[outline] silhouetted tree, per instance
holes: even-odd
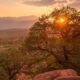
[[[79,56],[80,50],[80,40],[79,42],[80,38],[80,12],[73,8],[68,7],[64,7],[60,9],[55,9],[50,15],[46,16],[44,15],[41,17],[39,19],[33,26],[30,30],[29,36],[28,37],[25,41],[24,45],[24,49],[30,53],[33,54],[35,53],[37,55],[38,53],[42,53],[41,55],[45,56],[45,61],[49,56],[53,56],[53,58],[55,58],[53,63],[49,66],[48,66],[49,68],[52,64],[56,64],[55,63],[55,60],[58,67],[59,66],[61,68],[73,68],[77,70],[78,69],[79,71],[79,65],[76,64],[78,63],[73,61],[78,59],[73,59],[75,58],[75,54]],[[61,18],[65,17],[66,19],[65,25],[57,24],[56,22],[60,16]],[[43,60],[42,57],[41,60]],[[38,57],[40,57],[39,55]],[[53,66],[54,69],[54,65]]]

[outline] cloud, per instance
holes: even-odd
[[[37,7],[42,6],[49,6],[53,5],[53,6],[58,3],[59,6],[59,4],[63,5],[61,4],[66,5],[78,7],[80,6],[80,0],[24,0],[23,3],[28,5],[39,6]]]
[[[55,0],[26,0],[22,3],[27,4],[37,6],[48,6],[53,4]]]
[[[35,6],[49,6],[54,5],[58,3],[59,4],[66,4],[64,3],[69,4],[67,3],[71,1],[68,0],[26,0],[22,3]]]
[[[0,29],[7,29],[20,28],[28,28],[32,26],[37,19],[37,17],[35,16],[26,16],[22,17],[0,17]]]

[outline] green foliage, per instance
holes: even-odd
[[[32,77],[40,73],[57,69],[70,68],[72,68],[80,72],[79,67],[80,69],[80,64],[79,66],[80,61],[79,56],[80,56],[79,52],[80,54],[80,12],[73,8],[67,7],[65,7],[60,9],[55,9],[52,13],[46,16],[44,15],[39,18],[39,19],[33,26],[30,30],[30,32],[28,36],[25,40],[23,45],[19,48],[18,47],[12,48],[14,47],[8,48],[4,48],[0,49],[0,74],[0,79],[5,80],[10,80],[14,79],[14,78],[19,71],[26,65],[28,66],[26,67],[27,71],[26,74],[31,75]],[[60,28],[58,25],[58,28],[55,24],[56,20],[58,17],[59,16],[63,16],[67,17],[67,23],[64,27]],[[52,21],[49,20],[52,19]]]
[[[41,64],[37,63],[36,59],[34,55],[35,61],[34,63],[36,66],[35,62],[36,63],[41,67],[36,69],[38,70],[37,73],[42,72],[46,69],[46,71],[51,69],[55,69],[68,68],[72,68],[78,71],[79,71],[79,66],[80,68],[79,62],[80,60],[78,56],[79,56],[80,50],[80,12],[73,8],[68,7],[64,7],[60,9],[55,9],[50,15],[46,16],[44,15],[40,18],[39,19],[33,26],[30,30],[29,36],[28,37],[25,41],[24,46],[26,52],[27,50],[30,54],[30,55],[34,54],[39,55],[37,54],[42,54],[36,57],[39,58],[40,62],[42,62]],[[67,18],[67,22],[65,26],[61,28],[60,28],[58,24],[58,28],[55,24],[55,23],[59,16],[65,16]],[[44,59],[47,66],[42,67]],[[51,18],[54,21],[50,21]],[[42,55],[45,58],[41,58]],[[35,71],[36,73],[36,70],[34,70]]]

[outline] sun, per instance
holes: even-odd
[[[63,27],[67,25],[67,21],[68,21],[67,17],[63,16],[60,16],[56,18],[55,25],[59,27]]]
[[[64,17],[59,17],[56,19],[56,23],[66,23],[66,18]]]
[[[65,21],[65,19],[64,18],[60,18],[59,21],[59,22],[64,23]]]

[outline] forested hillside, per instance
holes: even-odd
[[[59,9],[55,9],[48,15],[43,15],[37,19],[39,20],[34,23],[34,25],[28,30],[15,30],[17,29],[10,30],[0,31],[0,47],[1,45],[0,52],[0,79],[3,80],[34,80],[38,79],[45,80],[53,80],[59,76],[60,76],[60,72],[58,76],[58,71],[53,75],[51,74],[52,77],[49,79],[48,79],[49,77],[46,78],[47,72],[50,73],[52,72],[52,74],[54,70],[59,70],[59,73],[62,69],[63,71],[63,72],[68,74],[68,76],[73,74],[74,75],[80,75],[80,11],[77,10],[77,9],[69,7],[64,7]],[[39,78],[35,78],[34,77],[39,74],[41,75],[37,77]],[[66,74],[61,73],[61,75],[65,76]],[[75,76],[70,76],[74,79],[71,79],[74,80]],[[67,71],[73,72],[71,73],[69,74]],[[61,80],[65,79],[65,78],[61,79],[57,79],[57,80]],[[44,75],[45,79],[41,77]],[[70,70],[65,70],[65,69],[69,69]],[[79,76],[78,80],[80,79],[80,77]],[[55,77],[53,76],[56,75]],[[43,74],[44,72],[45,74]]]

